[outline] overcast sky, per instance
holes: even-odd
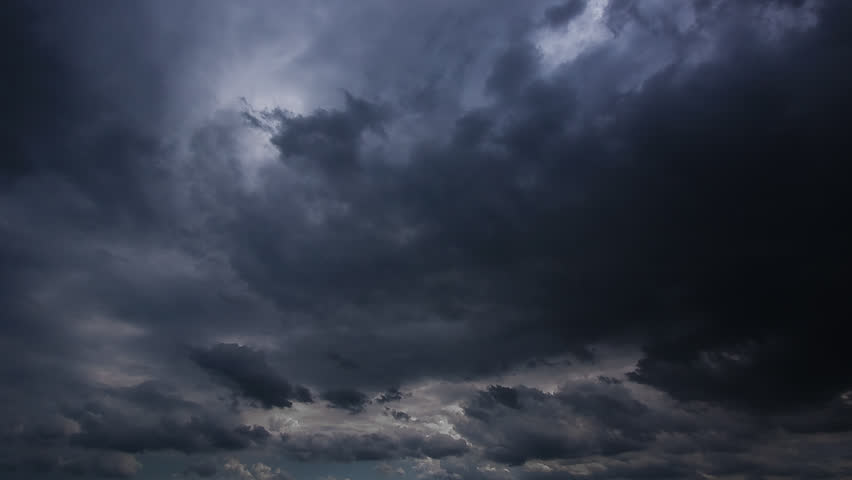
[[[0,129],[0,475],[3,479],[418,480],[852,479],[852,362],[850,358],[850,162],[852,146],[852,2],[844,0],[273,0],[6,1],[0,7],[2,50]]]

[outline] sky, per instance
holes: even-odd
[[[852,2],[841,0],[213,0],[77,1],[7,0],[0,7],[0,60],[0,475],[3,479],[274,480],[756,480],[852,478],[852,371],[849,318],[852,70]]]

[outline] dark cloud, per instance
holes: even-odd
[[[700,147],[690,158],[694,166],[682,171],[679,183],[690,188],[690,194],[675,188],[681,207],[672,211],[673,216],[703,211],[695,229],[705,228],[708,244],[682,230],[685,243],[673,257],[693,269],[695,275],[681,274],[679,302],[700,313],[690,329],[672,338],[653,340],[632,379],[664,388],[679,398],[713,400],[758,409],[785,409],[826,402],[843,392],[852,380],[838,367],[843,361],[835,355],[841,349],[836,336],[819,333],[830,331],[840,294],[835,290],[844,260],[831,221],[848,201],[830,178],[846,168],[833,162],[833,152],[849,147],[836,130],[840,113],[834,106],[835,100],[816,94],[805,100],[795,92],[831,90],[837,78],[850,72],[836,71],[829,57],[840,53],[848,37],[829,19],[810,41],[786,47],[785,57],[800,59],[795,68],[778,57],[756,57],[744,52],[738,62],[751,62],[749,70],[739,70],[732,64],[696,81],[689,87],[706,91],[701,104],[685,92],[664,97],[648,93],[669,115],[655,117],[648,130],[676,139],[691,131],[695,142],[643,147],[646,153],[660,158],[682,156]],[[720,102],[732,91],[742,92],[741,114],[723,126],[720,119],[730,113]],[[803,116],[819,109],[823,123],[819,128]],[[760,79],[785,75],[789,79],[764,86]],[[690,115],[692,127],[677,126],[679,115]],[[807,58],[809,48],[822,52],[818,58]],[[833,13],[841,17],[849,13],[843,7]],[[803,387],[792,392],[784,386],[793,384]],[[711,192],[727,192],[723,197],[715,197]],[[698,257],[708,260],[698,268]],[[771,158],[772,168],[763,167]],[[802,154],[809,159],[804,167]]]
[[[400,429],[386,433],[353,434],[342,434],[332,435],[319,433],[313,434],[282,434],[282,451],[285,455],[303,461],[316,461],[321,460],[343,462],[374,460],[384,460],[404,458],[440,458],[461,455],[467,452],[469,448],[463,439],[455,439],[445,434],[424,435],[411,430]]]
[[[0,117],[3,133],[4,159],[0,165],[0,188],[7,192],[12,188],[28,188],[37,177],[47,177],[62,191],[66,204],[57,205],[72,223],[87,228],[123,223],[148,226],[159,219],[162,212],[156,202],[168,173],[161,163],[166,152],[165,147],[154,134],[155,128],[144,127],[121,115],[121,109],[88,77],[84,68],[67,57],[82,37],[63,38],[73,20],[81,20],[78,13],[66,23],[52,16],[47,5],[35,3],[8,2],[3,8],[4,18],[2,45],[17,45],[7,58],[9,70],[17,73],[3,75],[0,84],[4,103],[9,106]],[[146,103],[154,109],[160,104],[153,101]],[[53,202],[45,201],[42,206],[53,206]]]
[[[848,202],[834,178],[845,167],[828,152],[845,150],[840,102],[801,91],[835,91],[846,71],[829,74],[846,48],[842,30],[827,23],[796,44],[772,44],[721,40],[719,56],[695,69],[673,65],[595,113],[612,121],[572,131],[588,115],[586,101],[564,84],[584,70],[622,60],[594,51],[552,79],[538,79],[536,63],[514,61],[532,54],[523,46],[498,60],[490,81],[503,99],[487,112],[495,127],[480,126],[475,135],[461,122],[457,143],[434,143],[418,150],[407,167],[369,170],[379,181],[330,194],[349,209],[328,224],[336,239],[353,247],[352,253],[316,254],[324,268],[308,271],[305,257],[295,260],[265,256],[266,262],[301,273],[296,282],[305,287],[322,278],[335,278],[334,298],[364,306],[397,292],[451,318],[472,303],[501,309],[503,318],[464,316],[466,329],[443,350],[474,374],[482,349],[467,348],[467,332],[491,339],[502,355],[483,368],[488,371],[530,356],[535,349],[566,351],[599,340],[642,342],[649,354],[632,378],[665,388],[682,399],[724,400],[735,395],[743,398],[732,403],[796,405],[833,398],[851,383],[839,366],[837,337],[827,338],[811,325],[834,318],[817,312],[833,310],[839,298],[833,288],[844,263],[841,236],[831,225]],[[763,344],[749,362],[722,362],[723,375],[715,378],[712,365],[702,366],[702,352],[717,356]],[[408,366],[409,376],[428,364],[435,370],[445,364],[411,339],[423,361]],[[778,365],[780,352],[792,348],[802,353],[785,357],[790,366],[764,376],[760,366]],[[768,398],[792,376],[810,388]],[[391,233],[414,224],[419,234],[404,243],[393,243]],[[541,320],[525,326],[525,335],[513,336],[521,323],[516,310]],[[649,329],[672,335],[670,351],[664,338],[643,338]],[[330,115],[348,115],[345,110],[316,113],[317,123]],[[747,35],[730,19],[731,38]],[[370,359],[364,359],[364,376],[374,377]],[[597,88],[617,89],[615,78]],[[312,242],[313,251],[325,250],[321,240]],[[263,275],[267,286],[282,281]],[[819,110],[821,126],[810,116]],[[284,126],[287,135],[303,135]],[[807,152],[808,162],[794,152]],[[395,198],[392,206],[380,198]]]
[[[140,405],[149,410],[164,412],[173,412],[179,410],[187,410],[194,411],[201,407],[197,403],[186,400],[180,396],[172,386],[155,381],[146,381],[136,385],[112,390],[105,393],[128,401],[135,404]]]
[[[345,106],[344,110],[319,110],[310,115],[294,115],[281,111],[278,116],[280,128],[271,141],[286,159],[302,159],[308,162],[304,167],[317,169],[336,175],[359,169],[359,147],[363,133],[370,131],[382,134],[382,127],[388,116],[388,112],[382,106],[354,96],[348,92],[344,92]]]
[[[400,410],[392,409],[386,406],[382,414],[390,416],[396,420],[406,422],[411,421],[411,416],[405,412]]]
[[[347,410],[354,414],[363,412],[365,406],[371,402],[368,396],[364,393],[357,390],[345,389],[339,389],[337,390],[330,390],[322,393],[321,398],[329,403],[327,407]]]
[[[546,359],[532,358],[526,362],[525,367],[533,369],[540,367],[553,367],[558,365],[558,363]],[[571,365],[571,360],[564,360],[561,362],[565,365]]]
[[[123,477],[160,471],[158,452],[184,452],[176,472],[213,477],[218,471],[196,460],[225,450],[256,457],[272,451],[312,463],[405,459],[422,478],[690,478],[698,476],[825,478],[848,476],[851,372],[846,366],[846,277],[849,267],[848,127],[852,9],[846,3],[801,0],[548,2],[534,7],[509,0],[417,3],[401,8],[386,1],[282,6],[263,0],[250,10],[219,2],[119,4],[96,0],[72,7],[37,1],[3,3],[0,33],[7,70],[0,79],[0,359],[0,465],[13,479],[70,475]],[[265,480],[284,473],[234,460],[224,473]],[[281,437],[253,424],[267,415]],[[372,400],[382,405],[375,417],[363,413]]]
[[[657,435],[663,432],[689,432],[695,425],[653,411],[637,400],[623,386],[602,383],[588,383],[563,389],[553,394],[526,387],[492,386],[481,392],[464,407],[464,416],[455,426],[469,441],[482,444],[487,458],[497,462],[519,465],[530,459],[546,460],[601,455],[612,455],[643,449],[654,442]]]
[[[489,391],[481,391],[470,399],[454,425],[476,448],[483,448],[486,459],[511,465],[525,465],[521,478],[565,478],[582,471],[583,476],[605,479],[628,478],[687,478],[697,470],[704,474],[721,476],[740,474],[793,476],[826,475],[830,478],[837,473],[807,460],[813,452],[798,452],[795,457],[781,459],[771,452],[783,451],[790,438],[784,431],[793,432],[793,424],[814,426],[817,433],[823,415],[812,412],[798,417],[760,418],[745,414],[735,415],[724,409],[705,408],[695,409],[681,403],[671,403],[660,397],[642,401],[623,384],[584,380],[567,383],[553,394],[521,386],[512,388],[520,401],[517,409],[495,402],[484,405],[481,398]],[[842,448],[847,439],[827,436],[825,445],[816,449]],[[696,463],[694,455],[699,452],[705,459]],[[836,411],[832,425],[839,425]],[[577,463],[588,465],[578,471]]]
[[[583,12],[586,8],[587,4],[587,0],[569,0],[559,4],[548,8],[545,12],[545,18],[548,24],[553,27],[564,25],[572,20]]]
[[[520,407],[517,390],[513,388],[496,385],[491,385],[485,392],[481,392],[477,404],[482,407],[487,408],[493,407],[497,403],[515,409],[519,409]]]
[[[0,463],[0,470],[13,475],[17,473],[28,474],[34,474],[40,476],[51,476],[57,473],[65,473],[77,476],[85,476],[99,478],[130,478],[136,475],[142,468],[142,464],[132,455],[116,452],[109,452],[97,454],[77,454],[70,458],[53,455],[43,452],[39,455],[16,459],[12,462]]]
[[[765,419],[757,420],[749,416],[734,416],[722,409],[693,410],[682,404],[669,402],[657,397],[650,402],[641,400],[624,385],[590,380],[569,382],[552,394],[521,386],[512,388],[518,399],[518,408],[494,402],[482,404],[484,390],[471,398],[464,407],[464,415],[455,420],[455,428],[477,448],[482,448],[486,459],[508,465],[525,465],[522,478],[564,478],[578,473],[595,478],[683,478],[695,470],[712,475],[724,475],[748,472],[780,472],[795,467],[803,461],[797,458],[782,462],[772,455],[766,457],[766,450],[781,448],[787,435],[766,428]],[[707,461],[696,462],[694,455],[700,451]],[[587,465],[578,471],[578,463]],[[810,415],[811,422],[819,417]]]
[[[234,387],[237,392],[249,399],[258,401],[264,408],[281,407],[292,407],[293,401],[304,402],[312,402],[311,392],[305,387],[291,384],[285,379],[275,372],[274,368],[267,362],[264,352],[236,344],[218,344],[207,350],[195,350],[192,354],[193,360],[200,366]]]
[[[486,83],[488,89],[498,95],[507,97],[511,97],[520,93],[525,85],[534,80],[538,66],[540,54],[534,45],[525,43],[512,46],[500,55],[497,59]],[[478,117],[465,116],[457,126],[460,130],[461,138],[465,138],[464,132],[470,131],[471,127],[476,126],[472,121]],[[480,124],[480,129],[488,125]]]
[[[411,395],[401,392],[398,387],[392,387],[385,392],[379,395],[376,399],[377,402],[381,404],[399,401],[406,397]]]
[[[344,369],[356,369],[360,366],[356,362],[350,359],[344,357],[334,352],[328,353],[328,358],[339,366]]]
[[[71,444],[88,448],[95,448],[115,450],[132,453],[166,450],[173,450],[185,453],[206,452],[220,450],[239,450],[265,443],[270,435],[263,427],[242,425],[235,427],[229,427],[214,419],[193,417],[185,422],[170,418],[161,418],[153,422],[142,422],[125,418],[116,412],[109,412],[99,415],[92,412],[84,412],[79,421],[83,430],[79,433],[73,434],[69,439]]]
[[[271,435],[264,427],[257,425],[240,425],[233,430],[240,435],[249,438],[253,442],[259,444],[264,444]]]

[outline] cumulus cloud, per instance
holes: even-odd
[[[693,422],[671,418],[654,411],[632,397],[624,386],[591,382],[567,387],[555,393],[547,393],[533,388],[492,386],[485,391],[481,391],[464,408],[464,414],[455,425],[456,429],[470,440],[483,446],[485,457],[493,461],[519,466],[529,460],[545,460],[587,457],[597,455],[609,456],[642,449],[653,443],[659,433],[689,433],[697,427]]]
[[[402,429],[379,433],[349,434],[345,433],[325,434],[321,433],[307,434],[282,434],[282,453],[297,460],[308,461],[327,460],[341,462],[349,462],[367,460],[384,460],[406,458],[438,458],[461,455],[467,452],[469,448],[466,441],[443,434],[425,434],[410,430]]]
[[[365,393],[355,390],[341,389],[343,390],[332,390],[325,392],[321,395],[322,400],[327,400],[329,408],[337,408],[346,410],[354,414],[363,412],[366,405],[371,402]]]
[[[311,392],[303,386],[293,385],[274,371],[273,367],[268,364],[262,351],[254,350],[250,347],[236,344],[218,344],[207,350],[197,350],[193,352],[193,358],[198,365],[232,384],[239,393],[250,399],[259,401],[264,408],[279,407],[292,407],[293,401],[306,402],[312,402]]]
[[[81,5],[9,1],[0,6],[0,37],[10,73],[0,75],[0,312],[0,470],[12,480],[54,475],[125,477],[172,468],[177,476],[270,480],[288,477],[286,461],[311,474],[357,479],[378,473],[435,479],[849,477],[852,373],[847,367],[846,303],[848,178],[850,6],[841,1],[793,0],[706,1],[554,0],[533,5],[507,0],[414,2],[259,2],[250,9],[224,1],[122,4],[94,0]]]
[[[400,391],[398,387],[392,387],[385,392],[379,395],[376,399],[377,402],[382,404],[392,402],[399,401],[405,398],[406,394]]]

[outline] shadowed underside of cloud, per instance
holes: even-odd
[[[520,465],[531,459],[545,460],[588,457],[594,455],[610,456],[646,448],[662,432],[692,432],[696,426],[653,411],[632,397],[623,386],[591,383],[578,385],[575,390],[565,390],[552,394],[525,387],[492,386],[481,392],[464,408],[464,416],[455,427],[473,442],[482,442],[486,457],[497,462]]]
[[[70,444],[90,448],[101,448],[133,453],[162,450],[174,450],[185,453],[203,452],[221,450],[240,450],[256,445],[263,445],[270,435],[263,427],[243,425],[237,427],[229,428],[211,419],[191,418],[188,422],[182,423],[173,419],[163,418],[153,424],[149,424],[115,416],[96,416],[90,415],[80,420],[82,431],[69,437]]]
[[[347,410],[354,414],[362,412],[364,408],[370,401],[367,395],[362,392],[355,390],[345,390],[332,390],[325,392],[321,395],[321,399],[328,401],[329,408],[338,408]]]
[[[312,402],[311,392],[305,387],[291,384],[275,372],[272,366],[267,363],[264,353],[239,344],[218,344],[207,350],[197,350],[193,352],[192,357],[197,364],[235,387],[237,392],[249,399],[259,401],[264,408],[281,407],[292,407],[293,401],[304,402]]]
[[[445,434],[435,434],[427,435],[402,429],[385,433],[345,434],[330,435],[326,434],[282,434],[282,453],[292,458],[304,461],[317,461],[321,460],[343,462],[408,458],[421,458],[426,457],[439,459],[444,457],[462,455],[470,449],[464,440],[451,437]]]

